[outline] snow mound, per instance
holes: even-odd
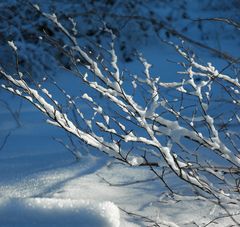
[[[49,226],[53,227],[56,226],[60,227],[62,226],[99,227],[120,227],[120,213],[118,207],[114,203],[110,202],[101,202],[101,203],[93,201],[77,200],[64,199],[44,198],[35,198],[21,199],[15,198],[13,199],[0,199],[0,227],[20,226],[23,227],[32,226],[30,227]]]

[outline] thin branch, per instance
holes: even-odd
[[[12,131],[10,131],[4,138],[2,143],[0,147],[0,151],[4,148],[8,140],[12,133]]]
[[[127,186],[131,185],[144,183],[149,182],[150,182],[154,181],[158,179],[158,177],[156,177],[148,179],[142,180],[138,180],[131,182],[117,183],[113,183],[103,177],[99,174],[96,174],[98,177],[110,186],[117,187]]]

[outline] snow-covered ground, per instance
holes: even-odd
[[[95,150],[84,154],[79,161],[75,161],[71,153],[51,137],[64,139],[67,135],[59,129],[47,124],[43,116],[28,103],[23,101],[19,119],[22,127],[16,128],[16,123],[8,110],[2,107],[0,111],[0,143],[5,145],[0,152],[0,227],[13,226],[95,226],[113,227],[150,226],[154,221],[161,226],[203,226],[215,218],[226,215],[215,204],[192,194],[190,189],[173,175],[168,173],[167,179],[168,183],[186,196],[172,196],[154,174],[142,167],[128,167],[117,161]],[[13,109],[19,105],[19,99],[12,97],[1,91],[1,98],[9,101],[9,105]],[[219,218],[211,226],[231,226],[232,222],[229,218]],[[238,211],[240,204],[233,204],[227,208],[232,212]],[[63,83],[70,79],[61,76],[57,78]]]
[[[44,124],[37,126],[37,121],[41,122],[38,113],[31,111],[31,119],[36,118],[33,127],[26,122],[22,128],[13,131],[0,155],[0,227],[13,226],[92,226],[114,227],[149,226],[140,222],[144,219],[126,215],[121,209],[148,217],[167,226],[181,226],[188,224],[187,226],[195,226],[193,222],[200,224],[206,223],[215,217],[219,215],[217,207],[209,202],[197,198],[193,196],[175,198],[169,197],[167,192],[149,171],[139,168],[129,168],[113,160],[97,154],[84,156],[80,161],[74,161],[70,153],[57,144],[47,136],[52,129]],[[220,220],[219,224],[213,226],[228,226],[228,219]],[[1,128],[1,140],[8,129]],[[174,182],[176,187],[181,188],[181,182]],[[1,111],[1,120],[7,115]],[[7,117],[4,123],[8,122]],[[170,181],[172,176],[168,176]],[[173,181],[177,181],[174,176]]]

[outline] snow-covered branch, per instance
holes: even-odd
[[[100,57],[86,48],[80,46],[76,37],[63,26],[55,14],[42,13],[39,7],[35,5],[35,9],[52,22],[68,39],[69,54],[73,67],[70,71],[79,78],[82,83],[77,99],[62,89],[54,82],[54,86],[59,88],[61,94],[74,111],[74,116],[63,108],[63,102],[59,101],[57,96],[52,94],[49,88],[44,88],[40,83],[35,86],[28,84],[23,73],[17,70],[18,79],[0,67],[0,73],[5,78],[0,87],[29,101],[48,117],[48,123],[62,128],[87,144],[120,160],[132,166],[147,166],[154,171],[153,165],[160,169],[166,166],[181,179],[198,188],[213,195],[218,194],[227,194],[226,190],[234,192],[240,189],[236,179],[239,173],[240,159],[239,138],[235,129],[231,127],[232,123],[239,126],[239,106],[240,100],[239,93],[240,85],[238,79],[220,72],[211,64],[204,65],[198,62],[194,57],[189,55],[184,49],[171,43],[182,57],[187,61],[183,65],[184,69],[180,74],[184,77],[181,82],[164,83],[157,77],[151,76],[151,65],[140,53],[139,58],[145,72],[139,75],[130,75],[120,68],[114,44],[115,36],[112,31],[105,27],[104,31],[110,34],[110,44]],[[217,101],[217,93],[224,87],[225,96],[231,102],[222,102],[220,110],[216,111]],[[10,40],[9,45],[17,54],[17,46]],[[230,114],[225,114],[225,108],[231,109]],[[217,178],[216,183],[211,181],[212,177]],[[131,79],[130,83],[125,78],[127,77]],[[225,187],[221,188],[224,181]],[[165,90],[173,94],[169,95]]]

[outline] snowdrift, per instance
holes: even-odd
[[[93,201],[77,200],[64,199],[42,198],[32,198],[24,199],[12,198],[10,199],[0,200],[0,227],[16,226],[20,226],[25,227],[29,226],[34,227],[45,226],[52,226],[50,227],[59,226],[57,227],[64,226],[99,227],[120,227],[120,214],[119,210],[115,204],[111,202],[101,202],[101,203]]]

